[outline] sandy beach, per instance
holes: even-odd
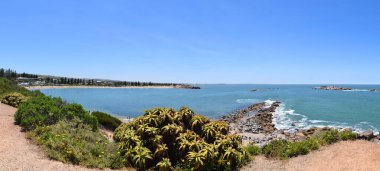
[[[120,87],[104,86],[27,86],[24,88],[30,89],[28,90],[42,89],[61,89],[78,88],[102,88],[119,89],[164,89],[175,88],[179,88],[181,87],[171,86],[124,86]]]

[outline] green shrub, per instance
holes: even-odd
[[[207,118],[201,115],[195,114],[197,115],[194,115],[190,121],[190,125],[192,130],[198,134],[202,134],[202,127],[206,124],[210,122],[211,121]]]
[[[248,145],[249,146],[245,147],[245,149],[248,153],[249,154],[255,156],[260,154],[261,152],[261,150],[258,146],[254,145],[250,145],[252,144]]]
[[[62,113],[63,117],[62,118],[67,120],[71,120],[75,117],[77,117],[83,121],[85,123],[91,126],[92,130],[94,131],[98,129],[98,123],[97,119],[93,116],[89,114],[89,112],[84,109],[82,105],[73,103],[74,104],[67,104],[65,103],[62,107]]]
[[[241,166],[249,159],[247,153],[241,146],[241,138],[236,135],[228,135],[228,124],[224,122],[212,121],[199,116],[195,119],[193,111],[188,108],[183,107],[178,111],[168,108],[158,108],[145,111],[144,115],[137,118],[132,122],[123,124],[116,129],[114,135],[114,139],[118,144],[120,152],[123,157],[124,165],[134,167],[143,170],[149,169],[166,170],[170,170],[174,168],[182,167],[182,169],[202,170],[233,170]]]
[[[75,117],[70,121],[63,120],[54,125],[49,126],[39,127],[29,133],[29,136],[36,141],[46,151],[48,156],[53,159],[67,163],[69,163],[91,167],[101,168],[112,167],[116,168],[121,166],[121,160],[118,160],[119,157],[117,153],[117,149],[115,144],[111,143],[103,136],[98,132],[94,132],[91,127],[78,118]]]
[[[13,92],[11,93],[7,93],[9,94],[4,95],[1,101],[3,103],[14,107],[18,107],[21,103],[25,102],[28,98],[22,94],[21,93]]]
[[[339,141],[340,140],[339,133],[337,130],[332,130],[328,131],[322,132],[317,135],[316,136],[317,139],[321,145],[328,145]]]
[[[285,140],[275,140],[263,146],[262,151],[262,152],[266,157],[273,158],[285,159],[288,158],[288,148],[289,142]]]
[[[289,143],[288,147],[287,148],[286,154],[286,158],[295,157],[301,155],[305,155],[309,153],[312,149],[309,146],[309,145],[308,141],[302,141],[300,142],[295,142]]]
[[[357,138],[357,134],[351,131],[347,131],[339,132],[336,130],[332,130],[328,131],[322,132],[306,140],[297,142],[291,142],[284,140],[275,140],[269,143],[262,148],[262,153],[268,157],[273,158],[281,159],[285,159],[298,156],[307,154],[311,151],[319,149],[320,146],[324,145],[328,145],[337,142],[341,140],[354,140]]]
[[[119,119],[108,114],[103,112],[96,111],[91,113],[91,115],[95,117],[98,120],[99,124],[104,126],[104,127],[113,131],[119,126],[121,125],[122,121]]]
[[[80,118],[85,123],[90,125],[94,131],[97,130],[98,124],[96,118],[92,116],[85,110],[84,110],[82,106],[78,104],[67,104],[63,102],[61,98],[53,98],[46,96],[36,96],[38,97],[33,97],[28,100],[20,105],[15,115],[15,122],[21,126],[25,130],[32,130],[39,126],[43,126],[52,125],[63,119],[70,120],[76,117]]]
[[[320,148],[320,145],[318,141],[315,137],[312,137],[308,139],[304,142],[305,144],[303,145],[307,146],[308,149],[310,149],[310,151],[317,150]]]
[[[346,130],[348,131],[345,131],[339,132],[339,136],[341,140],[345,141],[350,140],[356,140],[358,138],[358,134],[354,132],[350,131]]]
[[[304,141],[295,142],[291,142],[284,140],[275,140],[269,143],[263,147],[262,152],[264,154],[268,157],[273,158],[282,159],[286,159],[291,157],[295,157],[301,155],[305,155],[309,153],[309,152],[313,150],[317,150],[319,147],[318,141],[314,138],[311,138]]]
[[[43,94],[39,91],[38,90],[34,91],[30,91],[27,89],[21,86],[18,86],[16,81],[14,80],[10,80],[5,78],[1,78],[0,76],[0,99],[6,94],[8,93],[15,92],[19,93],[25,96],[38,96]]]

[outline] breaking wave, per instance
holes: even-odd
[[[350,128],[354,130],[356,132],[361,132],[366,130],[370,130],[374,132],[376,135],[379,131],[379,129],[374,126],[369,122],[360,122],[355,124],[351,124],[342,122],[338,122],[322,120],[313,120],[309,119],[306,115],[301,114],[292,109],[287,109],[285,103],[281,103],[280,105],[275,111],[273,115],[273,124],[274,122],[276,128],[279,129],[287,129],[291,130],[302,129],[308,129],[314,127],[321,127],[344,128]],[[275,101],[270,100],[266,100],[268,101],[265,101],[267,105],[271,104]]]
[[[238,99],[237,98],[236,103],[244,104],[249,103],[249,104],[256,103],[260,100],[257,99]]]

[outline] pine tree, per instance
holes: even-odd
[[[5,77],[5,74],[4,76],[5,72],[3,68],[1,68],[0,71],[0,77]]]

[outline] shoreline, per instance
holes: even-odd
[[[251,143],[255,144],[260,147],[261,147],[273,140],[281,140],[281,139],[289,141],[301,141],[306,139],[320,132],[334,130],[342,131],[349,130],[353,131],[350,127],[338,128],[325,126],[323,127],[313,127],[302,129],[303,128],[287,129],[277,129],[273,120],[276,117],[275,114],[277,110],[281,103],[277,101],[264,101],[266,102],[256,103],[244,108],[223,116],[219,119],[228,123],[230,127],[230,133],[235,134],[241,135],[242,137],[243,144],[247,144]],[[366,140],[371,142],[380,143],[380,135],[370,130],[366,130],[364,131],[354,131],[358,133],[358,139]]]
[[[114,86],[27,86],[23,87],[29,90],[44,89],[62,89],[79,88],[91,88],[95,89],[100,88],[117,89],[167,89],[176,88],[180,88],[182,87],[170,86],[122,86],[118,87]]]

